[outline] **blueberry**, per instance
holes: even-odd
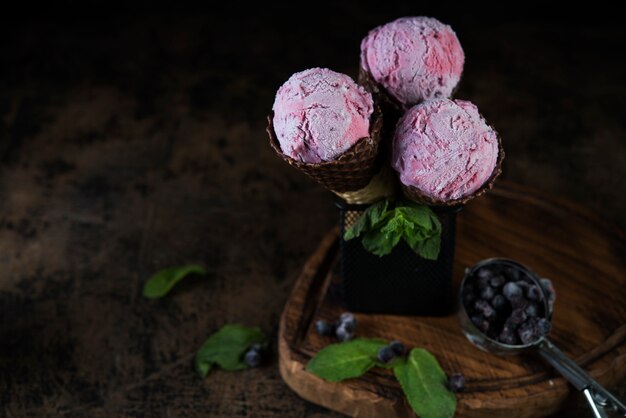
[[[519,280],[515,282],[522,290],[525,293],[529,287],[530,285],[527,281],[523,280]]]
[[[263,351],[264,351],[264,347],[262,344],[256,343],[254,344],[252,344],[249,349],[251,351],[256,351],[260,353]]]
[[[489,280],[494,274],[492,270],[488,267],[482,267],[476,272],[476,277],[477,275],[478,279]]]
[[[538,305],[536,303],[532,302],[526,306],[525,311],[528,317],[535,317],[538,315],[539,311]]]
[[[540,282],[546,293],[547,299],[548,297],[548,302],[550,311],[552,311],[555,300],[555,291],[552,283],[549,279],[545,278],[541,278]]]
[[[492,287],[498,288],[504,285],[505,281],[504,277],[499,275],[491,278],[489,282]]]
[[[261,361],[261,355],[259,351],[255,350],[251,350],[247,351],[244,358],[245,362],[248,366],[252,368],[257,367],[260,365]]]
[[[509,319],[511,323],[519,325],[525,322],[527,318],[527,315],[525,309],[519,308],[513,310]]]
[[[340,317],[338,326],[343,324],[343,325],[347,327],[345,328],[352,333],[354,333],[356,329],[357,323],[354,314],[353,314],[349,312],[345,312],[347,313],[343,313]]]
[[[536,341],[541,337],[541,333],[539,328],[536,322],[532,321],[528,321],[520,326],[518,330],[518,335],[523,344],[529,344]]]
[[[495,292],[493,288],[489,286],[487,286],[482,289],[480,296],[484,299],[490,300],[495,296]]]
[[[507,327],[504,327],[502,331],[498,337],[498,341],[499,341],[505,344],[512,345],[516,345],[517,343],[517,337],[514,331]]]
[[[396,355],[395,353],[390,346],[384,346],[378,351],[377,358],[380,362],[385,363],[387,363],[393,359]]]
[[[451,391],[456,393],[458,392],[462,392],[465,388],[465,379],[463,375],[459,373],[457,373],[450,376],[448,383],[448,387]]]
[[[538,286],[532,285],[531,284],[526,291],[526,295],[528,299],[535,301],[538,301],[542,299],[542,295],[541,291]]]
[[[540,333],[545,336],[546,335],[550,332],[551,326],[551,325],[550,321],[545,318],[540,318],[537,322],[537,329],[538,327]]]
[[[394,353],[399,356],[403,355],[405,351],[405,347],[400,341],[394,340],[389,345],[389,346]]]
[[[335,332],[335,325],[327,322],[323,320],[320,320],[315,323],[315,327],[318,334],[324,336],[329,336],[334,334]]]
[[[509,282],[504,285],[503,290],[503,295],[510,301],[517,300],[515,299],[520,299],[522,296],[522,290],[521,288],[518,284],[513,282]]]
[[[489,329],[489,322],[480,316],[476,315],[472,316],[471,320],[472,322],[481,332],[486,333]]]
[[[485,319],[490,320],[495,319],[496,315],[496,313],[492,306],[485,300],[480,299],[475,302],[475,309],[481,313],[484,317]]]
[[[504,310],[507,306],[507,301],[504,296],[500,295],[497,295],[492,299],[491,304],[496,310],[500,311]]]
[[[336,331],[335,333],[337,338],[341,341],[346,341],[350,340],[354,337],[354,333],[353,331],[348,329],[349,328],[348,323],[341,323],[341,324],[337,326]]]
[[[515,299],[511,301],[511,305],[513,309],[526,309],[530,302],[522,296],[522,297]]]

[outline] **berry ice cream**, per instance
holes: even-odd
[[[433,98],[449,98],[461,77],[465,57],[457,36],[450,26],[444,24],[433,18],[423,17],[404,17],[374,29],[361,42],[361,67],[394,98],[405,107]]]
[[[373,112],[373,102],[371,94],[355,83],[349,76],[322,68],[313,68],[292,75],[278,90],[273,107],[274,114],[273,123],[277,139],[284,154],[298,161],[309,163],[319,163],[333,160],[356,144],[360,140],[369,136],[370,118]]]
[[[472,194],[490,179],[498,163],[499,151],[499,140],[497,134],[485,121],[479,113],[476,106],[467,101],[444,99],[434,99],[415,106],[407,111],[398,123],[392,145],[392,166],[400,175],[400,179],[403,184],[418,189],[420,193],[441,202],[458,199]]]

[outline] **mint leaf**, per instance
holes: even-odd
[[[263,332],[257,327],[251,328],[236,324],[230,324],[223,327],[208,338],[196,354],[195,361],[196,368],[199,374],[204,377],[208,374],[214,364],[218,365],[225,370],[239,370],[247,368],[247,364],[243,361],[242,357],[251,345],[257,343],[264,343],[266,338]]]
[[[446,376],[435,357],[425,349],[414,348],[405,361],[400,362],[394,366],[394,373],[400,384],[411,407],[416,414],[423,418],[448,418],[453,417],[456,409],[456,396],[448,390]]]
[[[201,265],[187,265],[184,266],[168,268],[160,271],[153,275],[145,284],[143,288],[143,296],[152,299],[163,297],[181,280],[185,277],[191,274],[206,274],[206,270]]]
[[[380,221],[387,211],[387,208],[390,200],[386,199],[369,206],[354,224],[345,231],[344,236],[344,240],[350,240],[359,236],[365,231],[369,230]]]
[[[306,370],[324,379],[332,382],[336,382],[352,378],[360,377],[377,364],[376,359],[378,352],[387,343],[383,340],[375,339],[366,339],[358,338],[350,341],[329,345],[318,352],[316,356],[309,361]]]

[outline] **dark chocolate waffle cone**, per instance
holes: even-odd
[[[374,175],[380,170],[379,145],[381,140],[382,116],[379,108],[375,107],[371,120],[369,136],[361,139],[354,145],[335,160],[321,163],[307,163],[296,160],[286,155],[282,151],[273,127],[273,113],[268,116],[268,123],[267,130],[271,146],[282,159],[306,174],[331,191],[342,193],[356,191],[367,186]]]
[[[499,135],[498,136],[498,156],[496,164],[491,175],[485,183],[481,187],[471,194],[457,199],[443,200],[437,199],[422,193],[420,190],[413,186],[408,186],[401,183],[402,191],[407,198],[418,203],[433,206],[446,207],[463,205],[475,198],[483,194],[488,190],[492,188],[495,181],[502,171],[502,164],[505,155]]]

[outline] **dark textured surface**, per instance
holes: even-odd
[[[301,265],[327,229],[337,221],[331,196],[278,159],[268,145],[263,127],[276,89],[294,71],[322,65],[356,76],[359,40],[370,27],[400,15],[420,13],[435,14],[454,26],[467,54],[466,70],[457,97],[473,100],[502,136],[507,155],[504,177],[580,201],[625,227],[626,125],[625,35],[620,22],[601,26],[592,19],[584,25],[510,22],[409,9],[383,11],[339,5],[325,20],[248,17],[232,31],[232,15],[182,18],[148,16],[102,20],[8,19],[0,27],[0,162],[0,416],[213,416],[217,417],[338,416],[299,399],[282,382],[275,366],[237,373],[217,371],[203,381],[192,372],[191,361],[196,349],[209,334],[228,321],[256,324],[275,336],[280,311]],[[141,285],[154,270],[186,262],[202,262],[211,270],[207,278],[187,281],[162,301],[149,301],[141,298]],[[588,412],[575,402],[566,416],[587,416]]]

